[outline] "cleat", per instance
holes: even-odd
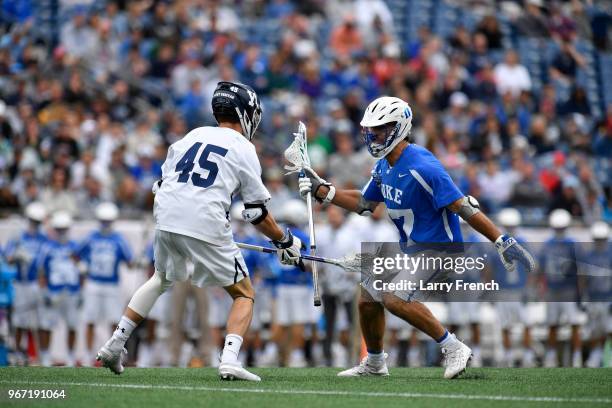
[[[104,345],[97,353],[96,360],[100,362],[102,366],[108,368],[113,372],[118,375],[124,371],[124,367],[123,365],[127,358],[127,351],[124,347],[119,351],[112,351]]]
[[[472,350],[463,343],[457,340],[454,343],[442,349],[443,356],[443,360],[442,364],[445,368],[444,377],[446,379],[452,379],[457,377],[466,371],[467,364],[470,360],[472,356]]]
[[[369,364],[367,356],[362,359],[359,365],[349,369],[343,371],[338,373],[337,376],[342,377],[349,377],[372,376],[388,376],[389,372],[386,364],[386,360],[389,354],[384,353],[384,358],[383,363],[379,366]]]
[[[239,363],[229,364],[231,363],[221,363],[218,369],[219,377],[223,380],[231,381],[236,380],[254,381],[258,382],[262,380],[260,377],[248,371]]]

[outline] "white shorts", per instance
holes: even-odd
[[[551,302],[546,304],[546,322],[548,326],[563,325],[577,325],[581,323],[581,318],[579,310],[575,302]]]
[[[589,303],[587,306],[587,311],[588,321],[587,325],[591,338],[605,335],[612,332],[612,314],[610,310],[611,304],[609,303]]]
[[[103,283],[91,280],[87,280],[84,290],[84,295],[83,316],[85,323],[92,324],[112,324],[116,323],[120,320],[124,305],[121,303],[120,290],[119,285],[115,283]]]
[[[220,328],[225,327],[227,320],[233,301],[231,297],[224,289],[217,287],[211,287],[207,289],[208,307],[208,323],[211,328]]]
[[[191,261],[194,265],[194,270],[191,279],[192,284],[199,287],[210,286],[230,286],[249,276],[248,271],[241,253],[239,249],[234,242],[224,246],[220,246],[209,243],[187,236],[165,231],[156,230],[154,246],[155,269],[165,275],[166,279],[172,281],[186,281],[190,275],[187,268],[187,261]]]
[[[515,325],[519,325],[530,326],[529,317],[525,305],[521,302],[500,302],[495,304],[498,319],[502,329],[507,329]]]
[[[315,322],[317,314],[313,302],[314,293],[311,286],[297,285],[284,285],[282,284],[277,286],[276,313],[276,323],[282,326],[288,326],[294,324],[306,324]]]
[[[14,298],[11,316],[11,322],[13,327],[23,329],[37,329],[39,326],[39,313],[41,305],[41,292],[37,281],[31,282],[14,282]]]
[[[480,322],[480,303],[476,302],[448,302],[447,324],[452,325],[462,325],[478,323]]]
[[[156,322],[164,323],[170,320],[171,309],[172,287],[159,296],[149,314],[147,317],[148,319],[158,321]]]
[[[65,292],[60,294],[51,295],[51,306],[43,305],[41,315],[40,327],[45,330],[51,330],[55,328],[61,320],[64,320],[69,329],[74,330],[78,327],[81,310],[79,306],[79,294],[70,294]]]

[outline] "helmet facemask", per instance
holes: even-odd
[[[401,125],[398,121],[389,123],[374,127],[362,127],[362,137],[371,155],[376,158],[380,158],[383,157],[391,151],[402,139],[397,137]]]

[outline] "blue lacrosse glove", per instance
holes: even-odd
[[[500,256],[502,262],[507,271],[511,272],[515,271],[517,262],[523,264],[530,274],[531,273],[535,272],[535,262],[531,254],[520,245],[516,240],[517,239],[505,234],[497,238],[495,242],[495,246]]]

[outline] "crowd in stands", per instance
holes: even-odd
[[[281,176],[282,155],[299,120],[307,122],[312,163],[320,173],[344,186],[362,187],[372,163],[362,145],[359,122],[366,103],[384,93],[408,100],[414,113],[412,140],[432,150],[451,173],[464,192],[474,195],[492,213],[509,204],[522,209],[528,223],[539,224],[555,208],[568,209],[577,221],[612,220],[612,103],[602,90],[612,80],[604,73],[612,47],[605,26],[611,17],[599,1],[544,2],[535,0],[459,2],[428,0],[405,2],[374,0],[343,1],[235,0],[144,0],[64,1],[4,1],[0,29],[0,212],[18,212],[31,201],[40,200],[52,211],[65,208],[78,218],[88,219],[96,204],[110,199],[118,204],[122,217],[137,217],[152,207],[151,184],[159,177],[167,146],[195,127],[214,124],[210,106],[211,93],[219,80],[239,80],[254,87],[263,100],[264,118],[255,140],[267,184],[279,198],[289,195],[288,184],[295,182]],[[425,21],[409,35],[397,21],[402,12],[422,7],[459,13],[475,24],[452,20],[450,26]],[[54,17],[51,23],[40,24],[43,5]],[[527,61],[534,46],[540,59],[537,67]]]

